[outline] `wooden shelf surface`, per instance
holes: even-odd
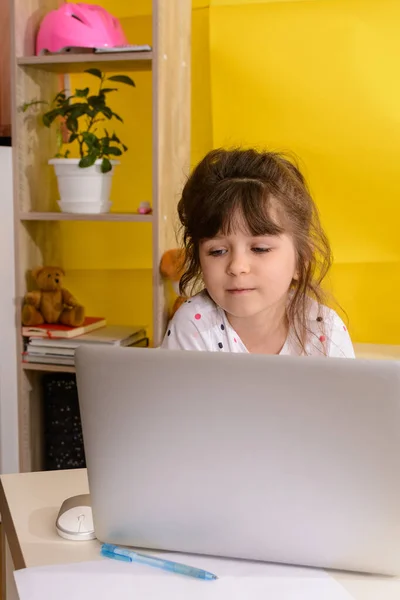
[[[19,217],[20,221],[91,221],[114,222],[152,222],[153,218],[152,214],[147,214],[143,215],[138,213],[117,213],[87,214],[52,212],[42,212],[29,211],[25,212],[20,212]]]
[[[75,367],[71,366],[63,365],[45,364],[39,363],[33,363],[22,361],[22,368],[25,370],[29,370],[47,372],[73,373],[75,373]]]
[[[90,67],[94,66],[105,72],[120,71],[151,71],[152,65],[153,53],[150,51],[146,52],[127,52],[104,54],[85,53],[81,54],[66,54],[37,56],[21,57],[17,58],[17,65],[20,67],[30,67],[60,73],[73,73],[81,72]]]

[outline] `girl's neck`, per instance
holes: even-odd
[[[286,302],[271,307],[260,313],[251,317],[236,317],[227,313],[227,319],[250,353],[271,354],[279,354],[285,343],[288,334],[289,326],[286,310]]]

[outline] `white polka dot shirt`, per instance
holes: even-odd
[[[247,348],[230,324],[224,311],[203,291],[189,300],[180,307],[169,324],[161,347],[166,349],[181,350],[216,351],[248,353]],[[325,306],[318,305],[316,301],[310,299],[307,322],[308,338],[305,345],[306,355],[351,358],[355,357],[352,343],[346,327],[335,311]],[[304,353],[293,331],[289,330],[287,338],[279,354],[284,355],[303,355]]]

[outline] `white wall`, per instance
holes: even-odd
[[[19,468],[18,451],[18,414],[17,391],[16,340],[15,323],[15,287],[14,264],[14,232],[12,186],[12,148],[0,146],[0,305],[0,473],[18,472]]]

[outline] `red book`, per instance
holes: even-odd
[[[27,337],[44,338],[73,338],[100,328],[106,326],[106,319],[99,317],[86,317],[84,323],[80,326],[74,327],[58,324],[45,324],[34,326],[22,326],[22,335]]]

